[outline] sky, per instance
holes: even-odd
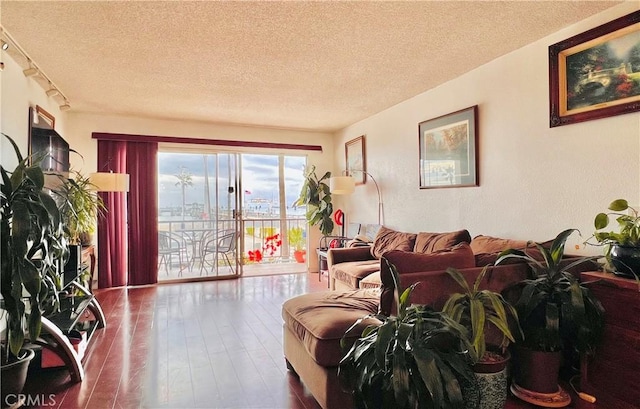
[[[159,188],[159,208],[182,205],[182,196],[179,175],[183,169],[191,175],[193,186],[187,186],[185,190],[185,202],[189,204],[195,202],[204,203],[204,185],[205,155],[198,153],[178,153],[158,152]],[[260,207],[264,210],[268,206],[268,202],[278,203],[278,155],[241,154],[242,185],[244,199],[249,207]],[[217,173],[220,206],[227,207],[229,179],[233,187],[234,154],[228,153],[206,154],[208,166],[210,193],[212,207],[214,205],[216,174]],[[285,166],[284,171],[286,202],[290,209],[298,196],[304,180],[303,172],[307,157],[301,156],[284,156]],[[304,208],[295,213],[303,214]]]

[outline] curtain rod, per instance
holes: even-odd
[[[294,144],[267,142],[243,141],[182,137],[156,136],[108,133],[92,132],[92,139],[117,141],[138,142],[178,143],[185,144],[242,147],[259,148],[280,149],[293,150],[316,151],[322,152],[322,146],[318,145]]]

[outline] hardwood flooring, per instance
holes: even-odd
[[[296,378],[286,371],[282,350],[282,329],[281,306],[286,299],[303,293],[327,290],[326,278],[319,282],[317,274],[292,274],[260,277],[247,277],[236,280],[156,285],[144,287],[97,290],[96,295],[106,315],[107,327],[95,333],[84,360],[86,372],[84,382],[73,384],[66,369],[48,369],[30,373],[24,392],[34,401],[39,396],[46,405],[32,407],[85,408],[266,408],[315,409],[320,408]]]
[[[287,299],[303,293],[327,290],[326,275],[319,282],[317,274],[292,274],[243,278],[234,280],[165,284],[143,287],[96,290],[96,295],[106,315],[107,327],[95,333],[84,360],[85,378],[82,383],[71,383],[67,369],[48,369],[30,372],[24,392],[32,403],[28,407],[71,409],[152,408],[209,408],[320,409],[318,405],[299,381],[286,370],[283,355],[281,305]],[[531,409],[536,407],[511,398],[504,409]],[[594,409],[591,405],[584,407],[574,400],[580,409]]]

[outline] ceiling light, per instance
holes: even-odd
[[[67,111],[71,109],[71,107],[68,102],[66,99],[64,104],[59,106],[59,109],[62,111]]]
[[[2,50],[7,50],[9,47],[9,43],[8,43],[4,41],[2,41]]]
[[[50,89],[46,91],[46,95],[49,97],[51,97],[55,96],[59,94],[59,92],[58,90],[54,88],[50,88]]]
[[[30,68],[23,70],[24,75],[27,77],[36,76],[34,75],[38,74],[38,69],[33,67],[30,67]]]

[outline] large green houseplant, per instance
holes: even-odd
[[[608,207],[611,212],[606,213],[602,212],[597,214],[594,220],[594,226],[596,230],[593,235],[598,244],[605,246],[605,255],[617,274],[630,277],[640,278],[640,216],[637,210],[629,205],[626,199],[618,199],[611,202]],[[609,225],[611,217],[614,217],[617,222],[618,231],[604,231]]]
[[[68,177],[60,176],[62,183],[53,190],[55,198],[58,203],[65,230],[70,243],[77,244],[87,245],[91,243],[91,237],[95,232],[98,217],[104,213],[105,209],[103,202],[96,192],[96,187],[88,177],[77,171],[73,173],[73,177]]]
[[[470,396],[463,392],[469,390],[467,386],[475,382],[471,368],[471,346],[468,341],[463,327],[441,312],[437,312],[426,306],[410,305],[410,297],[417,284],[413,285],[400,294],[398,274],[395,266],[389,265],[396,285],[395,295],[399,315],[389,317],[376,315],[382,324],[367,326],[340,362],[339,375],[343,386],[353,393],[356,407],[363,408],[461,408]],[[359,324],[360,320],[346,332],[345,337]]]
[[[558,393],[558,377],[562,356],[564,351],[565,364],[578,366],[577,358],[581,354],[593,353],[602,336],[604,325],[604,311],[602,305],[576,277],[569,272],[573,268],[592,259],[579,257],[576,261],[563,260],[566,240],[576,229],[568,229],[558,234],[548,249],[539,243],[534,243],[542,258],[534,257],[526,251],[510,249],[501,253],[495,264],[499,264],[511,259],[525,260],[532,268],[533,276],[522,283],[521,293],[515,305],[524,337],[516,345],[516,358],[519,370],[515,372],[516,394],[521,393],[523,389],[550,394]]]
[[[464,276],[458,269],[448,268],[447,272],[460,286],[463,292],[451,294],[443,307],[442,311],[467,329],[467,335],[472,346],[474,370],[480,393],[480,400],[478,408],[484,409],[493,408],[502,408],[506,401],[508,393],[507,388],[507,364],[510,358],[507,348],[510,342],[516,342],[513,333],[516,329],[520,331],[517,313],[514,307],[505,300],[501,294],[487,289],[481,291],[480,286],[490,266],[485,266],[474,282],[473,286],[469,286]],[[490,335],[487,331],[493,327],[501,339],[499,345],[487,345],[487,340]]]
[[[2,366],[13,361],[20,360],[24,355],[23,347],[27,338],[34,340],[40,335],[42,314],[52,312],[59,307],[58,292],[62,286],[58,269],[61,261],[65,260],[68,251],[58,208],[51,196],[43,190],[44,184],[44,173],[39,167],[30,165],[29,159],[22,156],[16,143],[8,136],[3,134],[13,146],[19,163],[12,172],[0,166],[2,184],[0,189],[1,265],[0,291],[2,296],[2,313],[7,325],[3,337]],[[13,375],[3,374],[3,394],[7,392],[4,382],[12,379]],[[19,375],[24,385],[25,372]]]
[[[330,235],[334,227],[334,223],[332,218],[333,208],[330,188],[327,183],[331,176],[331,172],[327,172],[319,179],[315,171],[315,166],[310,166],[304,172],[305,181],[301,189],[299,197],[294,204],[294,206],[307,206],[306,219],[311,226],[319,225],[319,229],[324,236]]]

